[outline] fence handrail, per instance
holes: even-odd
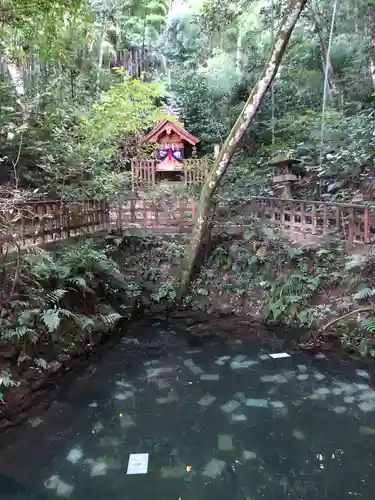
[[[15,206],[32,205],[44,205],[51,204],[66,205],[79,204],[91,202],[100,203],[107,203],[107,200],[103,198],[88,198],[90,199],[67,200],[57,200],[51,199],[45,200],[25,200],[15,201],[14,204]],[[11,201],[11,199],[8,200]]]
[[[0,217],[9,234],[2,234],[0,238],[0,256],[29,246],[34,246],[68,238],[80,234],[90,233],[109,228],[110,224],[110,213],[108,201],[103,200],[87,199],[74,202],[67,202],[46,200],[40,201],[14,203],[11,208],[4,206],[0,211]]]
[[[306,200],[282,198],[268,197],[263,197],[257,196],[251,198],[248,203],[249,204],[252,200],[267,201],[278,201],[284,203],[302,204],[307,204],[322,205],[329,206],[337,208],[344,208],[357,209],[372,208],[371,206],[346,203],[330,202],[315,200]]]
[[[28,201],[15,203],[13,211],[4,206],[0,211],[0,215],[10,234],[2,234],[0,238],[0,254],[10,246],[23,245],[36,245],[76,235],[111,228],[127,229],[135,226],[142,229],[171,228],[180,232],[188,231],[194,220],[196,213],[196,201],[176,199],[169,205],[133,196],[131,198],[119,199],[113,204],[104,199],[85,199],[74,201],[58,200]],[[237,210],[237,218],[231,219],[229,214],[225,213],[225,220],[217,214],[213,216],[213,222],[219,223],[243,225],[247,216],[251,215],[271,224],[278,230],[314,236],[327,235],[333,231],[340,234],[342,239],[351,245],[355,243],[372,243],[373,237],[372,225],[375,224],[375,207],[365,205],[323,202],[318,200],[304,200],[256,196],[243,203]],[[250,210],[241,213],[247,206]]]

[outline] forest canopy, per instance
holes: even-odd
[[[251,89],[261,75],[287,2],[272,0],[243,0],[224,3],[218,0],[104,0],[26,1],[4,0],[1,4],[1,128],[0,141],[2,165],[1,182],[22,188],[24,196],[51,192],[62,197],[91,195],[93,182],[98,196],[95,174],[112,179],[121,175],[121,153],[137,154],[138,137],[165,115],[165,105],[172,109],[187,129],[201,140],[199,154],[212,154],[215,144],[223,144]],[[277,152],[289,152],[300,158],[305,170],[304,182],[300,183],[300,196],[332,198],[341,201],[350,201],[361,195],[363,182],[368,190],[373,188],[374,135],[373,95],[375,86],[374,1],[346,0],[335,4],[327,0],[308,1],[296,26],[274,83],[254,122],[239,145],[229,175],[235,186],[232,196],[241,196],[240,189],[258,193],[270,192],[266,160]],[[323,113],[323,92],[326,60],[328,69],[327,97]],[[110,192],[110,184],[103,183],[103,196]]]

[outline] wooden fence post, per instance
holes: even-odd
[[[369,212],[369,208],[367,207],[365,207],[364,212],[364,243],[370,243],[370,227]]]
[[[191,206],[192,220],[195,221],[196,215],[196,204],[195,200],[192,200]]]
[[[339,232],[340,232],[341,228],[341,212],[340,205],[336,205],[336,231]],[[343,228],[345,232],[345,228],[343,226]],[[345,239],[345,235],[344,233],[344,237]]]
[[[135,190],[135,169],[136,171],[135,165],[135,161],[133,158],[131,161],[131,176],[132,188],[132,192],[136,191]]]
[[[348,211],[348,247],[351,248],[353,247],[354,231],[354,215],[353,208],[349,208]]]
[[[328,206],[325,204],[323,207],[323,234],[327,234],[328,232],[328,228],[329,224],[328,223]]]
[[[316,204],[317,203],[313,202],[312,209],[312,233],[313,235],[317,234],[317,209]]]

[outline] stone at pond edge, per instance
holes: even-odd
[[[253,460],[257,458],[257,454],[254,452],[246,450],[244,450],[243,453],[243,458],[246,460]]]

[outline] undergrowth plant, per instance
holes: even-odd
[[[345,264],[345,272],[343,275],[343,281],[350,295],[347,297],[346,306],[343,312],[324,325],[323,330],[328,330],[334,327],[338,329],[340,333],[340,338],[343,345],[363,357],[368,356],[375,357],[375,255],[371,253],[369,255],[361,254],[357,254],[347,257]]]
[[[271,228],[255,226],[254,230],[246,232],[243,238],[235,241],[228,237],[215,248],[209,261],[193,284],[192,295],[188,300],[194,302],[194,298],[208,297],[211,291],[220,294],[227,291],[244,298],[254,295],[259,297],[263,305],[262,313],[266,321],[275,324],[288,324],[309,327],[314,327],[318,314],[312,303],[312,299],[328,287],[336,284],[340,277],[339,268],[339,249],[328,246],[318,250],[307,247],[294,246],[274,232]]]
[[[72,346],[80,344],[92,344],[94,340],[93,336],[100,331],[104,332],[113,328],[121,318],[128,316],[132,305],[136,304],[141,294],[141,288],[137,283],[133,275],[120,272],[119,266],[108,253],[107,245],[97,244],[92,240],[87,239],[73,244],[64,245],[53,253],[38,249],[21,256],[16,262],[17,270],[10,262],[2,272],[8,274],[8,280],[3,280],[2,299],[2,307],[0,317],[0,342],[3,348],[9,348],[11,364],[20,368],[30,366],[39,371],[47,369],[60,353],[68,353]],[[12,376],[1,376],[3,387],[12,385]],[[17,280],[15,287],[10,287],[8,282],[16,276]]]

